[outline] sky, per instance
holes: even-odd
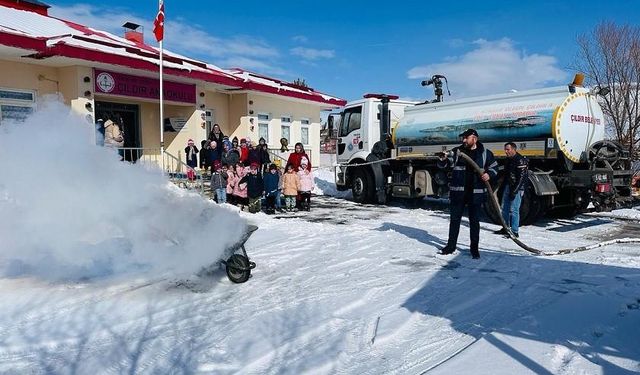
[[[407,1],[395,4],[364,1],[282,1],[204,2],[165,0],[165,48],[225,68],[237,67],[289,81],[301,78],[316,90],[349,100],[356,100],[366,93],[388,93],[414,100],[433,98],[432,88],[420,86],[421,81],[435,74],[446,75],[453,98],[489,94],[566,84],[572,80],[577,52],[576,37],[592,31],[599,22],[610,21],[619,24],[637,25],[640,14],[640,0],[526,1],[451,1],[447,2]],[[129,20],[145,26],[145,39],[150,44],[157,44],[152,33],[152,23],[158,6],[156,1],[135,1],[114,0],[97,4],[58,0],[49,2],[51,15],[122,35],[122,24]]]

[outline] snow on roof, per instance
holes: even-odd
[[[266,86],[276,90],[279,92],[290,92],[301,96],[310,95],[316,95],[322,98],[324,102],[338,106],[342,106],[346,104],[345,100],[316,91],[310,88],[283,81],[238,68],[233,68],[228,70],[226,70],[235,76],[242,78],[244,82]]]
[[[105,31],[98,30],[72,22],[45,15],[4,6],[0,6],[0,33],[31,38],[28,42],[23,38],[13,41],[10,45],[38,51],[33,58],[45,58],[55,56],[71,57],[89,61],[97,61],[154,71],[159,64],[159,49],[148,45],[128,40]],[[221,84],[238,89],[245,89],[265,92],[339,106],[346,102],[341,99],[297,86],[275,79],[248,72],[240,69],[224,70],[212,64],[189,58],[165,49],[163,65],[168,69],[167,74],[185,76],[200,80]],[[5,38],[0,37],[0,44],[5,44]],[[40,48],[40,44],[33,42],[43,42]]]

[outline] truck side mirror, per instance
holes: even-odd
[[[333,116],[329,115],[327,119],[327,126],[329,135],[332,135],[333,133],[333,126],[334,128],[333,119],[334,121]]]

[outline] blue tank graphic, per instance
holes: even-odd
[[[475,121],[471,119],[463,119],[455,121],[427,122],[418,122],[411,124],[404,123],[397,127],[395,131],[396,146],[411,146],[428,145],[455,144],[460,142],[459,134],[470,128],[476,129],[482,142],[503,142],[526,139],[544,139],[552,137],[552,125],[553,110],[537,111],[535,115],[520,117],[503,118],[498,120]]]

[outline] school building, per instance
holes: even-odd
[[[159,49],[146,44],[136,24],[126,23],[123,37],[48,15],[49,6],[39,1],[0,0],[0,121],[23,118],[34,110],[44,95],[57,94],[92,127],[97,119],[106,114],[115,114],[122,119],[126,147],[154,150],[160,148],[159,71]],[[313,161],[320,161],[320,111],[345,105],[344,100],[308,88],[237,68],[223,69],[214,65],[164,50],[163,76],[164,90],[164,142],[167,152],[177,156],[182,153],[188,139],[194,139],[199,148],[199,141],[205,139],[213,124],[218,123],[226,136],[241,138],[250,137],[255,144],[261,136],[267,139],[269,147],[275,150],[281,147],[281,138],[286,138],[292,151],[295,142],[302,142]]]

